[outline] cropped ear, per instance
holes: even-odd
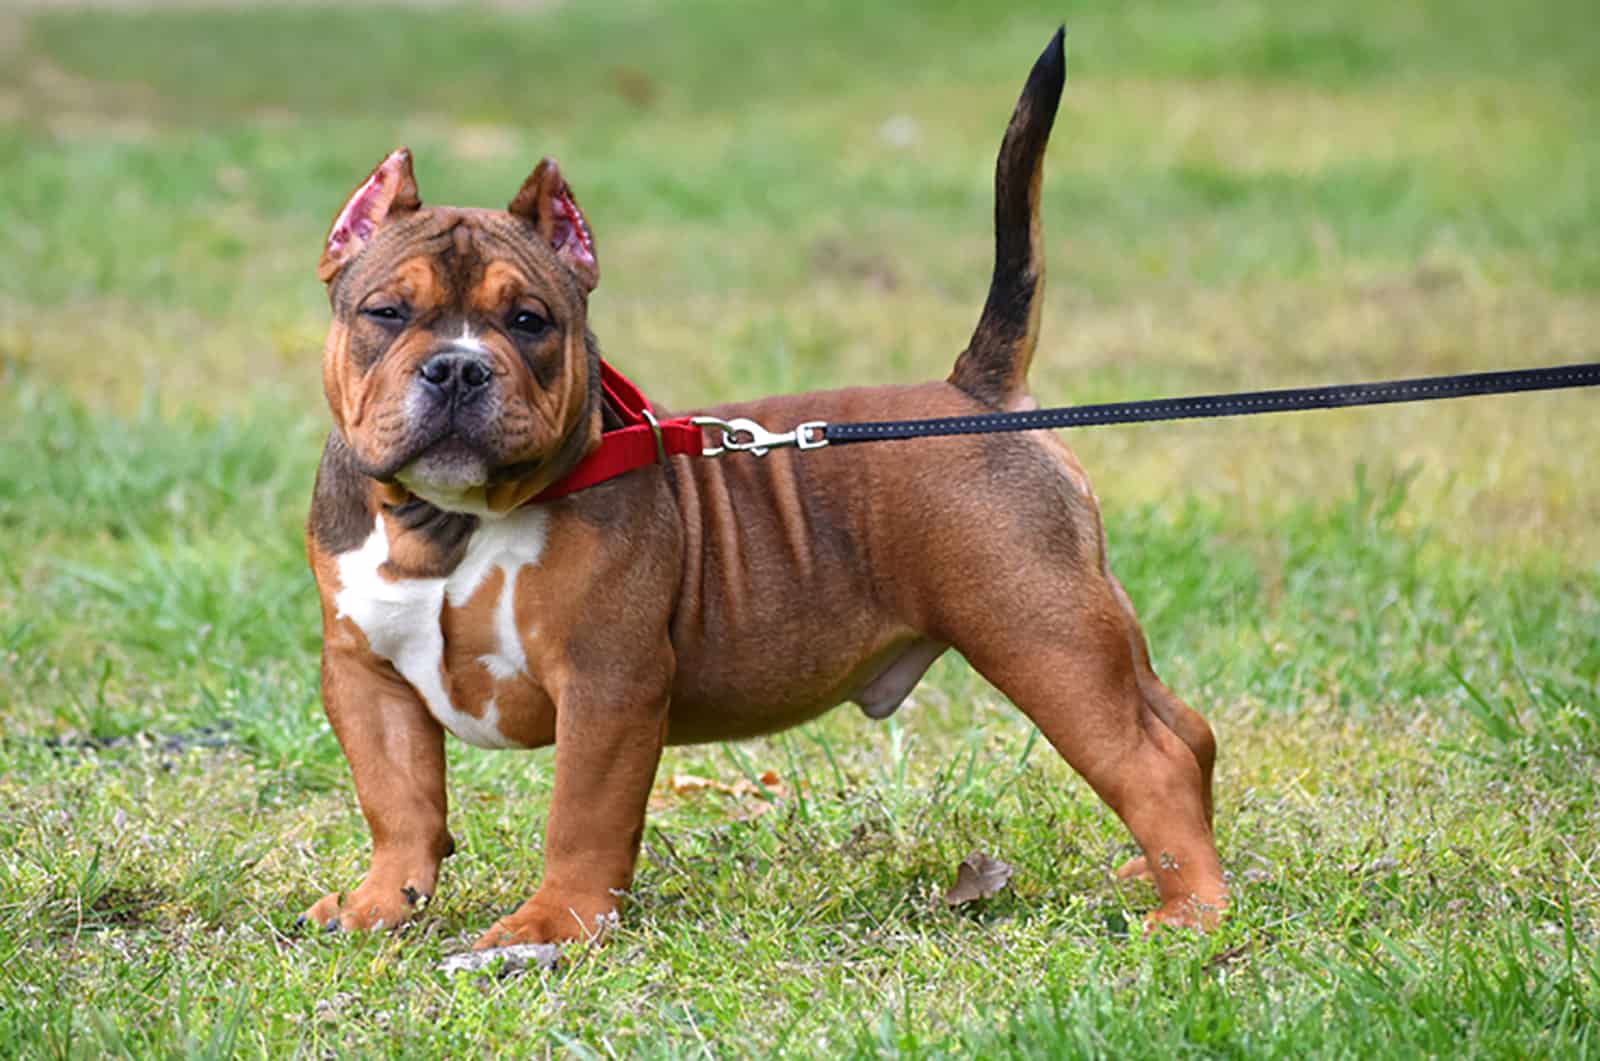
[[[421,205],[412,169],[412,158],[408,148],[401,147],[390,153],[356,189],[335,219],[328,235],[318,268],[319,278],[325,283],[331,282],[341,269],[356,257],[369,242],[374,232],[389,216],[417,211]]]
[[[588,223],[554,160],[548,157],[541,160],[508,206],[508,211],[531,222],[563,262],[569,267],[586,291],[592,291],[598,283],[598,268],[593,240]]]

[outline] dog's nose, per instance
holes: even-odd
[[[493,374],[488,364],[482,359],[473,355],[451,352],[433,355],[417,370],[425,386],[447,395],[458,393],[466,394],[480,389],[489,383]]]

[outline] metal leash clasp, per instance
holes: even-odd
[[[764,456],[771,450],[791,447],[806,450],[821,448],[827,445],[825,421],[808,421],[787,432],[773,432],[749,418],[736,418],[729,420],[711,416],[695,416],[690,419],[694,425],[719,431],[721,435],[720,443],[706,446],[702,456],[715,457],[728,452],[746,452],[759,457]]]

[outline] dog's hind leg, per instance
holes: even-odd
[[[1132,603],[1118,580],[1107,571],[1109,582],[1130,624],[1130,637],[1138,683],[1147,702],[1160,720],[1188,745],[1201,770],[1204,805],[1208,824],[1214,821],[1212,778],[1217,749],[1216,739],[1209,725],[1201,715],[1168,689],[1154,672],[1146,640],[1138,624]],[[1126,862],[1116,873],[1119,879],[1141,878],[1151,879],[1147,861],[1142,855]]]
[[[1228,901],[1213,837],[1208,786],[1213,746],[1203,721],[1156,681],[1142,652],[1143,642],[1122,597],[1109,578],[1088,578],[1049,590],[1008,593],[1006,610],[1024,609],[1028,622],[997,630],[991,622],[969,622],[952,640],[956,648],[1028,716],[1062,755],[1120,817],[1141,848],[1162,903],[1146,922],[1209,928]]]

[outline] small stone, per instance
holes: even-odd
[[[467,952],[446,957],[438,964],[437,969],[446,973],[492,971],[499,977],[507,977],[534,967],[544,972],[553,970],[558,964],[560,949],[557,944],[516,944],[503,947]]]

